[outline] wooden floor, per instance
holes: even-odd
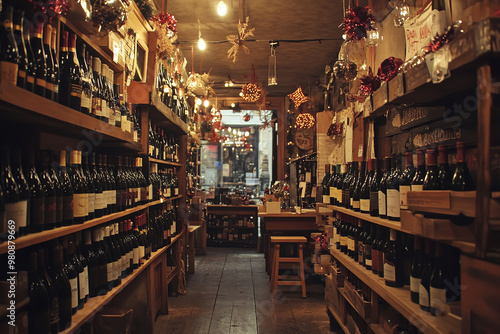
[[[269,289],[269,280],[265,270],[264,255],[253,250],[233,248],[207,248],[207,255],[196,257],[195,274],[188,277],[187,294],[169,298],[169,315],[158,315],[155,325],[154,334],[172,333],[203,334],[242,333],[246,334],[263,333],[280,333],[284,334],[301,333],[329,333],[329,323],[324,300],[324,287],[320,284],[307,283],[307,299],[302,299],[300,287],[280,287],[277,299],[273,299]]]

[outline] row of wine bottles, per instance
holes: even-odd
[[[64,330],[71,326],[72,316],[83,307],[90,298],[106,294],[121,283],[121,281],[150,258],[152,252],[170,244],[172,236],[176,234],[176,214],[173,210],[157,212],[157,216],[146,225],[146,213],[134,217],[134,224],[130,219],[85,231],[79,232],[52,242],[50,247],[44,247],[28,254],[28,268],[19,268],[18,276],[28,275],[28,279],[19,279],[18,282],[27,282],[30,301],[28,312],[28,333],[56,333]],[[21,259],[24,254],[20,252]]]
[[[60,103],[71,108],[99,119],[133,134],[135,141],[139,141],[140,131],[139,117],[135,114],[131,114],[126,104],[126,95],[120,94],[120,85],[114,83],[114,71],[107,66],[100,58],[89,54],[84,43],[79,43],[81,49],[77,54],[77,35],[68,31],[61,31],[61,43],[59,43],[59,57],[57,57],[57,29],[50,24],[45,24],[36,19],[31,22],[27,20],[22,10],[13,10],[12,6],[6,6],[2,11],[2,24],[0,28],[0,66],[3,77],[13,84],[46,98]]]
[[[256,237],[255,233],[251,232],[245,233],[240,230],[234,229],[223,229],[225,230],[215,231],[211,232],[211,231],[207,232],[207,240],[212,241],[242,241],[251,240],[255,241]]]
[[[207,219],[209,226],[214,227],[226,227],[235,228],[242,227],[253,228],[256,226],[255,217],[253,216],[236,216],[220,215],[208,214]]]
[[[187,102],[185,91],[181,86],[181,78],[180,74],[176,72],[171,74],[164,65],[160,61],[155,84],[156,93],[159,99],[178,116],[184,121],[186,121],[189,110],[189,106]],[[196,85],[196,82],[192,83]]]
[[[149,157],[166,161],[178,162],[179,160],[178,152],[179,146],[177,138],[174,134],[171,134],[163,129],[152,127],[151,120],[149,120],[149,132],[148,153]]]
[[[386,286],[397,287],[410,286],[411,300],[420,305],[421,309],[433,313],[443,311],[446,303],[460,300],[460,270],[459,257],[460,253],[456,248],[426,239],[402,233],[373,224],[364,223],[341,213],[334,223],[333,236],[330,240],[330,247],[337,249],[351,257],[355,261],[377,275],[384,278]]]
[[[427,166],[425,166],[424,153],[422,149],[417,150],[417,168],[413,166],[412,152],[406,152],[404,169],[402,172],[397,154],[383,159],[382,171],[378,159],[371,159],[360,164],[356,161],[346,164],[338,165],[330,170],[330,165],[325,166],[326,172],[322,180],[323,202],[352,209],[352,210],[391,220],[400,220],[400,209],[407,209],[407,191],[438,190],[468,191],[475,189],[473,181],[465,161],[464,143],[457,142],[457,160],[453,174],[449,165],[446,146],[439,146],[439,164],[437,162],[435,149],[427,149]]]
[[[15,222],[17,237],[27,234],[80,223],[152,201],[178,194],[178,185],[177,176],[173,173],[158,172],[156,167],[146,180],[142,170],[142,158],[135,158],[116,156],[111,164],[111,157],[93,152],[85,155],[80,151],[70,151],[70,166],[66,164],[68,152],[61,149],[59,163],[54,160],[54,154],[50,151],[41,150],[37,165],[35,162],[35,152],[30,152],[26,163],[28,167],[27,173],[23,172],[21,150],[17,149],[13,150],[13,158],[11,162],[10,147],[3,147],[1,153],[0,188],[0,241],[6,240],[7,234],[7,222],[11,220]]]

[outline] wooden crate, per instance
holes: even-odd
[[[349,282],[345,280],[344,287],[344,296],[349,302],[359,315],[368,322],[370,318],[371,314],[371,303],[364,300],[364,299],[358,290],[355,289],[353,285]]]
[[[455,216],[461,214],[470,217],[475,217],[476,213],[475,207],[476,201],[476,192],[474,191],[463,192],[445,191],[411,191],[407,193],[408,199],[408,207],[410,211],[426,212],[447,215],[451,215]]]
[[[372,95],[373,105],[373,110],[375,110],[385,105],[388,101],[388,86],[386,81],[382,82],[380,88],[375,91]]]
[[[397,74],[397,76],[392,79],[388,82],[388,101],[390,102],[401,96],[405,94],[404,87],[404,77],[402,72]]]
[[[343,287],[344,285],[344,279],[345,277],[342,272],[341,269],[333,265],[330,266],[331,278],[333,282],[336,287]]]
[[[405,92],[409,92],[431,81],[431,79],[425,61],[411,68],[404,74]]]

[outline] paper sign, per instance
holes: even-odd
[[[306,172],[305,177],[305,182],[310,183],[311,183],[311,172]]]
[[[115,41],[113,41],[113,61],[118,64],[120,52],[120,49],[121,51],[119,43]]]
[[[302,198],[305,197],[306,191],[306,187],[307,183],[305,182],[299,182],[299,188],[301,188],[301,193],[300,197]]]
[[[227,164],[223,164],[223,168],[222,173],[223,173],[223,177],[230,177],[230,165],[226,163]]]

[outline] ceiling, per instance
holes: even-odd
[[[226,89],[223,84],[230,77],[233,82],[243,84],[251,81],[251,69],[253,64],[255,69],[257,80],[266,90],[268,96],[284,96],[292,92],[300,85],[308,96],[309,91],[323,74],[326,65],[336,59],[342,41],[340,25],[342,18],[342,2],[338,0],[317,0],[309,1],[287,0],[241,0],[241,12],[242,22],[248,15],[250,26],[255,28],[255,41],[244,43],[250,50],[250,54],[241,53],[235,63],[226,56],[231,44],[225,42],[227,35],[237,33],[239,14],[239,0],[225,0],[227,7],[227,13],[223,18],[217,14],[217,5],[220,0],[165,0],[166,11],[176,17],[180,47],[187,60],[187,71],[191,73],[192,65],[195,72],[210,72],[210,81],[214,81],[214,89],[218,97],[237,97],[242,86]],[[320,42],[316,41],[295,43],[282,41],[276,50],[278,86],[267,86],[268,64],[270,52],[269,40],[302,40],[304,39],[327,39]],[[207,45],[206,50],[200,51],[197,46],[199,29]],[[161,8],[161,0],[155,0],[157,8]],[[193,58],[191,49],[193,45]]]

